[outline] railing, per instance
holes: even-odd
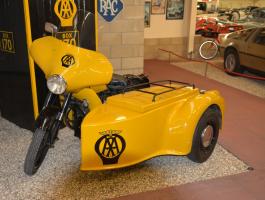
[[[229,70],[225,69],[221,69],[216,65],[215,64],[208,61],[203,60],[195,59],[188,58],[177,54],[171,51],[159,48],[159,50],[165,52],[169,53],[169,62],[171,62],[171,55],[187,60],[201,63],[206,63],[206,67],[204,75],[205,77],[207,76],[208,66],[209,65],[214,67],[222,71],[227,72],[231,74],[247,78],[259,80],[265,81],[265,78],[256,76],[253,76],[249,75],[236,72],[230,72]]]

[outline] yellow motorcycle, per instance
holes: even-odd
[[[112,65],[105,56],[98,52],[88,50],[67,44],[53,37],[45,37],[34,41],[30,49],[31,56],[45,74],[49,91],[43,107],[36,121],[34,134],[25,159],[24,170],[26,174],[31,175],[35,174],[42,163],[48,151],[55,143],[60,129],[66,125],[74,130],[76,136],[81,138],[81,170],[101,170],[119,168],[133,165],[159,155],[187,155],[192,160],[200,163],[206,161],[212,153],[216,144],[221,126],[224,112],[224,101],[218,91],[201,91],[192,84],[169,80],[151,82],[144,76],[121,76],[113,75]]]

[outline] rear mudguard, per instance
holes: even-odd
[[[81,146],[81,170],[98,170],[118,168],[133,165],[156,156],[163,155],[187,155],[191,150],[193,136],[197,124],[200,118],[208,107],[212,106],[219,114],[221,122],[224,110],[224,100],[217,91],[210,91],[202,93],[197,89],[193,89],[188,95],[184,94],[179,97],[163,103],[153,103],[149,106],[144,108],[140,106],[134,106],[133,101],[126,102],[126,98],[122,95],[115,97],[110,97],[106,104],[100,106],[91,111],[85,118],[82,123]],[[117,103],[114,99],[122,99],[125,103]]]

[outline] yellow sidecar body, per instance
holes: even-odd
[[[108,97],[104,104],[99,97],[98,93],[106,89],[112,77],[112,65],[105,56],[98,52],[90,51],[64,43],[52,37],[44,37],[33,42],[30,51],[32,56],[48,78],[54,75],[59,75],[67,84],[66,93],[72,93],[74,98],[88,103],[90,112],[84,118],[81,125],[81,170],[100,170],[118,168],[133,165],[156,156],[165,155],[187,155],[191,152],[197,156],[193,149],[194,138],[205,146],[203,151],[213,150],[217,140],[219,128],[221,127],[224,110],[224,101],[218,91],[201,91],[197,88],[191,85],[174,81],[167,81],[163,85],[155,83],[150,87],[143,89],[138,89],[131,91]],[[204,129],[200,131],[202,143],[196,134],[203,115],[204,123]],[[199,158],[199,163],[207,159],[202,153]],[[209,112],[204,114],[210,107],[215,113]],[[208,141],[214,141],[213,145],[209,147]]]
[[[89,113],[82,122],[81,147],[81,170],[98,170],[118,168],[132,165],[160,155],[185,155],[189,154],[191,150],[193,137],[197,123],[208,107],[213,106],[219,110],[222,115],[224,110],[224,101],[217,91],[213,91],[201,92],[196,88],[189,86],[184,86],[181,84],[170,84],[177,89],[167,92],[168,88],[157,86],[148,88],[141,91],[133,91],[113,96],[108,98],[106,103],[98,107]],[[161,94],[156,96],[155,94]]]

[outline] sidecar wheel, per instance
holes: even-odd
[[[49,147],[49,142],[48,144],[49,137],[49,133],[40,129],[36,129],[35,133],[34,134],[29,148],[25,159],[24,168],[24,172],[28,175],[33,175],[35,174],[42,163],[48,151]]]
[[[211,108],[208,108],[204,113],[200,119],[195,130],[195,132],[193,138],[192,148],[190,153],[188,156],[189,159],[195,162],[200,163],[204,162],[209,158],[213,151],[217,142],[218,137],[219,133],[220,124],[219,123],[221,115],[219,110]]]

